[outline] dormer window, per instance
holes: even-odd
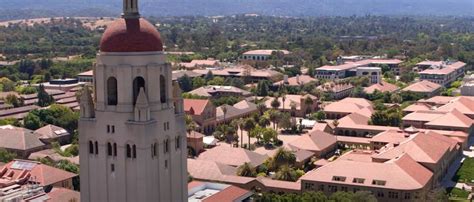
[[[386,182],[387,181],[381,180],[373,180],[372,183],[372,185],[385,186]]]
[[[354,178],[353,181],[353,183],[363,184],[365,180],[366,179],[360,178]]]
[[[340,176],[333,176],[332,180],[334,181],[338,181],[343,182],[346,180],[346,177]]]

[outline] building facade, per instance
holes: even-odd
[[[90,90],[86,87],[82,93],[80,104],[81,116],[79,125],[81,196],[81,200],[93,202],[98,201],[186,201],[187,195],[186,138],[182,100],[178,97],[179,93],[172,86],[171,66],[166,61],[160,36],[154,26],[139,16],[136,0],[125,0],[124,5],[124,12],[121,18],[109,25],[102,37],[96,64],[94,68],[94,96],[91,95]]]

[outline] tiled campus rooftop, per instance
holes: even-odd
[[[401,90],[403,91],[407,91],[423,93],[431,93],[441,88],[441,85],[431,82],[427,80],[424,80],[417,82],[410,85]]]
[[[327,164],[317,169],[308,172],[308,173],[301,177],[301,182],[310,181],[315,181],[336,184],[356,185],[360,186],[389,189],[402,190],[422,189],[427,184],[428,184],[433,174],[426,168],[419,164],[408,155],[405,154],[385,163],[377,163],[360,161],[346,160],[337,160]],[[380,182],[378,186],[377,182]]]

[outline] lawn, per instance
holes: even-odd
[[[465,182],[470,182],[474,180],[474,158],[466,158],[459,169],[453,177],[453,181],[462,183]]]
[[[447,191],[449,195],[451,200],[464,200],[468,198],[469,192],[458,188],[448,188]]]

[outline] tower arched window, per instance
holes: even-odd
[[[97,156],[98,152],[98,143],[99,142],[95,141],[95,153]]]
[[[176,147],[174,148],[179,149],[180,149],[181,145],[181,138],[182,137],[178,136],[176,138]]]
[[[112,156],[113,154],[112,144],[110,142],[108,143],[107,144],[107,154],[108,156]]]
[[[137,156],[136,149],[136,145],[133,145],[133,158],[135,159]]]
[[[165,140],[164,141],[164,153],[168,153],[169,149],[169,140],[167,139]]]
[[[126,154],[127,158],[131,158],[132,157],[132,153],[130,144],[127,144],[126,147]]]
[[[144,88],[145,90],[145,82],[144,78],[139,76],[140,77],[136,77],[133,82],[133,102],[135,106],[136,100],[137,98],[141,88]]]
[[[167,95],[166,95],[167,93],[166,88],[167,88],[166,84],[166,80],[164,76],[162,75],[160,75],[160,99],[161,103],[166,103],[167,101]]]
[[[107,81],[107,101],[108,105],[117,105],[118,97],[117,83],[117,79],[114,77],[109,77]]]
[[[115,156],[116,158],[117,154],[117,145],[115,142],[113,145],[113,156]]]
[[[94,146],[92,141],[89,141],[89,153],[92,154],[94,153]]]

